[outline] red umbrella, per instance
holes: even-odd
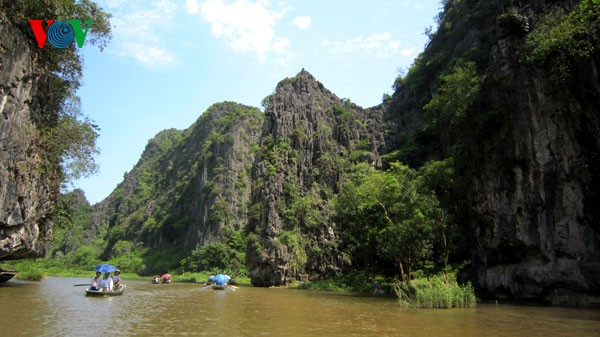
[[[164,274],[160,277],[164,279],[166,278],[170,278],[171,276],[171,275],[167,273],[168,274]]]

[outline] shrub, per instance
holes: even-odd
[[[401,303],[406,306],[421,308],[470,308],[476,306],[476,299],[473,287],[470,283],[463,285],[458,284],[455,280],[446,284],[442,275],[438,275],[428,279],[420,279],[413,281],[413,285],[409,286],[399,284],[395,286],[395,291]]]

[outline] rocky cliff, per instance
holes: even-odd
[[[57,196],[59,186],[58,171],[44,160],[40,134],[34,120],[36,115],[41,114],[40,98],[44,95],[38,89],[38,66],[31,41],[0,12],[0,260],[27,258],[42,256],[45,252],[45,246],[51,235],[51,226],[46,218]]]
[[[462,274],[463,280],[473,282],[480,295],[501,298],[539,300],[556,303],[585,304],[600,302],[600,218],[597,206],[600,194],[599,161],[600,127],[598,108],[600,104],[599,50],[600,34],[600,9],[596,1],[467,1],[444,1],[444,10],[439,17],[439,27],[407,75],[398,78],[386,117],[395,124],[398,137],[392,138],[390,150],[402,161],[418,166],[429,158],[454,155],[459,186],[456,218],[471,234],[472,266]],[[439,90],[464,62],[473,62],[479,88],[474,99],[461,111],[456,103],[458,98],[439,99],[440,94],[452,96],[452,90]],[[435,98],[445,104],[437,112],[446,112],[446,123],[436,129],[432,121],[441,116],[429,115],[424,107]],[[401,134],[416,128],[416,133]]]
[[[341,187],[345,171],[353,163],[364,161],[376,167],[382,167],[380,153],[385,146],[383,115],[383,109],[364,109],[331,93],[307,71],[303,70],[294,77],[285,79],[278,84],[274,93],[266,99],[265,121],[262,130],[261,142],[253,170],[252,208],[248,226],[252,233],[246,254],[247,264],[253,284],[261,286],[284,285],[293,279],[314,275],[320,277],[337,275],[343,265],[341,252],[337,250],[336,227],[332,219],[332,210],[329,202]]]
[[[224,230],[241,230],[247,222],[247,204],[250,197],[250,174],[254,156],[252,145],[258,142],[263,115],[258,109],[231,102],[213,104],[188,130],[179,131],[172,129],[162,131],[150,140],[138,162],[131,171],[125,174],[124,179],[108,197],[95,207],[94,221],[97,227],[106,227],[108,243],[103,256],[108,259],[116,255],[115,247],[127,242],[138,243],[150,248],[161,248],[163,252],[169,250],[169,259],[162,259],[162,269],[171,268],[193,249],[222,239]]]
[[[471,112],[473,134],[459,160],[467,191],[466,195],[474,237],[472,279],[481,290],[495,296],[519,299],[540,299],[556,303],[583,304],[600,303],[600,212],[598,208],[600,197],[600,126],[598,115],[600,104],[599,50],[586,57],[568,60],[568,77],[561,77],[557,69],[546,64],[531,64],[522,57],[528,52],[526,43],[548,16],[575,10],[577,6],[569,2],[531,1],[498,15],[492,30],[488,30],[490,44],[489,63],[483,74],[480,99]],[[476,114],[489,115],[481,125]],[[566,13],[561,20],[568,20]]]

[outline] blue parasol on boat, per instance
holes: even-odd
[[[111,272],[118,270],[119,269],[114,266],[109,264],[100,264],[95,267],[94,270],[98,272],[108,273]]]
[[[230,278],[228,275],[221,274],[217,274],[214,279],[214,282],[218,285],[223,285],[227,284],[227,283]]]

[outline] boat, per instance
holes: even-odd
[[[171,278],[170,280],[171,275],[167,273],[168,274],[163,274],[161,277],[161,283],[164,284],[170,284],[171,282]]]
[[[107,296],[115,296],[122,295],[124,292],[126,286],[122,284],[122,286],[116,288],[111,291],[92,290],[91,288],[86,289],[86,296],[96,296],[100,297]]]
[[[6,282],[13,278],[16,274],[16,270],[14,268],[7,266],[0,266],[0,283]]]
[[[0,283],[6,282],[13,278],[16,274],[15,273],[7,272],[0,272]]]
[[[212,289],[215,290],[224,290],[228,287],[227,286],[226,284],[216,284],[216,283],[212,285]]]
[[[231,278],[227,275],[221,274],[217,274],[212,281],[214,281],[214,285],[213,283],[212,288],[214,290],[224,290],[227,288],[227,284],[228,282]]]

